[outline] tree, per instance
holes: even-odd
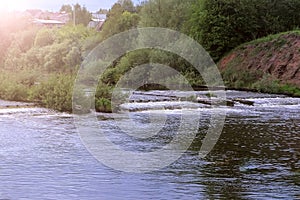
[[[60,12],[64,12],[69,13],[71,14],[73,11],[72,6],[70,5],[62,5],[61,10],[60,8]]]
[[[17,33],[13,34],[13,38],[11,44],[5,53],[4,66],[6,69],[15,70],[24,68],[24,54],[32,48],[34,44],[35,37],[37,32],[37,31],[36,27],[32,29],[24,30]]]
[[[133,2],[130,0],[118,0],[118,2],[124,10],[132,13],[136,11],[136,9]]]
[[[119,26],[118,28],[120,32],[122,32],[130,29],[135,28],[137,27],[140,19],[138,15],[139,14],[133,13],[131,13],[127,11],[125,11],[121,16],[121,18],[119,20]]]
[[[124,11],[120,4],[117,3],[113,5],[111,9],[108,13],[107,15],[107,19],[103,26],[101,34],[102,35],[104,39],[109,37],[117,33],[119,33],[119,29],[118,31],[117,28],[116,28],[118,24],[117,24],[119,19],[120,19],[123,12]]]
[[[104,9],[100,8],[97,12],[97,14],[107,14],[109,11],[106,9]]]
[[[225,53],[245,42],[261,37],[280,32],[291,30],[300,25],[300,1],[296,0],[284,0],[280,1],[260,0],[199,0],[193,5],[191,17],[185,25],[187,27],[187,33],[195,39],[210,53],[214,60],[218,61]]]
[[[84,24],[82,25],[87,26],[91,20],[91,14],[84,5],[82,8],[79,4],[77,4],[73,7],[75,7],[75,23],[76,25],[80,24]]]
[[[22,15],[19,16],[12,12],[6,12],[2,10],[0,13],[0,39],[1,37],[0,44],[0,65],[4,65],[4,60],[8,50],[14,40],[14,35],[18,32],[22,32],[27,30],[31,28],[30,23],[31,20],[27,17],[21,16]]]
[[[138,14],[130,12],[123,8],[121,4],[117,3],[116,3],[109,12],[107,16],[108,17],[102,29],[101,35],[102,33],[103,38],[107,38],[115,34],[137,27],[140,19]]]
[[[162,27],[169,28],[180,31],[183,27],[184,22],[188,19],[188,14],[190,9],[191,3],[195,1],[193,0],[187,0],[183,1],[179,0],[150,0],[148,1],[143,3],[143,6],[140,13],[141,19],[140,26],[145,27]]]
[[[76,70],[79,65],[80,67],[81,61],[82,63],[82,58],[81,53],[79,48],[75,46],[73,46],[69,52],[63,59],[63,61],[67,69],[69,69],[70,72],[72,72]]]
[[[39,31],[36,36],[35,38],[34,45],[34,46],[41,47],[42,47],[53,44],[54,40],[55,42],[54,32],[53,30],[44,28],[44,29],[39,30]]]
[[[73,7],[70,5],[63,5],[60,10],[62,12],[64,12],[69,13],[73,21],[74,19],[74,13],[75,15],[75,23],[76,25],[83,24],[85,26],[87,26],[91,20],[92,17],[90,12],[89,12],[85,6],[82,7],[81,5],[77,3]]]

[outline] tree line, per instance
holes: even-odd
[[[118,33],[138,27],[160,27],[169,28],[189,35],[201,44],[210,54],[215,61],[220,60],[223,56],[236,47],[244,43],[267,35],[299,28],[300,24],[300,0],[188,0],[184,1],[178,0],[148,0],[136,5],[130,0],[120,0],[108,10],[99,9],[99,13],[107,13],[107,19],[99,33],[86,26],[91,18],[91,13],[83,6],[75,5],[76,17],[76,27],[71,23],[60,29],[56,28],[42,28],[33,26],[28,23],[28,19],[21,17],[17,19],[12,15],[6,15],[6,21],[0,20],[0,67],[1,74],[0,91],[0,98],[27,101],[37,101],[48,107],[63,111],[71,111],[72,107],[71,99],[72,93],[72,85],[78,69],[87,55],[100,43],[106,39]],[[100,81],[96,96],[96,110],[101,111],[110,111],[110,101],[111,91],[122,75],[134,67],[147,63],[158,63],[165,64],[182,73],[193,86],[198,86],[203,84],[200,74],[184,59],[171,53],[153,49],[145,49],[137,51],[130,52],[115,61],[105,72]],[[72,6],[63,4],[61,10],[72,14]],[[177,78],[166,80],[171,83]]]

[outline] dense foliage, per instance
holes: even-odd
[[[85,6],[81,6],[81,5],[77,3],[73,7],[70,5],[63,5],[60,10],[62,12],[70,13],[69,14],[72,20],[72,23],[77,25],[81,24],[85,26],[87,26],[91,20],[92,18],[91,14],[87,9]]]
[[[63,111],[71,111],[72,107],[71,100],[72,83],[75,78],[78,69],[85,57],[100,43],[106,39],[118,33],[138,27],[163,27],[186,33],[198,41],[211,55],[217,61],[229,51],[245,42],[271,34],[294,29],[300,26],[300,0],[294,0],[200,0],[152,0],[144,1],[138,5],[134,5],[131,0],[120,0],[109,10],[99,9],[99,13],[107,13],[107,19],[100,32],[85,27],[91,19],[91,13],[83,6],[75,5],[75,27],[72,23],[62,28],[44,28],[32,26],[28,18],[6,13],[6,18],[0,18],[0,34],[1,38],[0,45],[0,98],[4,99],[28,101],[36,101],[47,107]],[[125,73],[136,66],[148,63],[159,63],[167,65],[175,69],[185,76],[192,86],[198,86],[203,84],[201,77],[189,63],[182,58],[171,53],[152,49],[143,49],[138,51],[130,52],[117,60],[106,70],[100,80],[96,95],[96,111],[111,111],[110,105],[111,91],[113,87]],[[246,72],[241,76],[245,78],[233,83],[245,85],[257,79],[262,79],[262,84],[265,76],[259,73],[249,77]],[[73,6],[64,5],[60,10],[69,13],[72,20],[74,16]],[[236,72],[230,70],[223,74],[227,81],[236,76]],[[168,83],[174,82],[177,77],[168,77]],[[258,87],[260,83],[256,81],[254,87]]]
[[[10,45],[5,46],[6,50],[1,69],[1,74],[3,77],[0,84],[0,98],[12,100],[31,101],[37,102],[47,107],[62,111],[72,111],[72,88],[77,71],[83,59],[83,47],[87,38],[96,35],[96,32],[81,25],[77,26],[66,26],[60,29],[54,29],[30,27],[16,32],[11,35],[12,39]]]
[[[192,6],[192,14],[189,20],[186,24],[188,28],[187,32],[199,42],[211,55],[216,60],[218,60],[227,52],[245,42],[253,40],[271,34],[291,30],[300,26],[300,0],[283,0],[279,1],[261,0],[199,0]]]
[[[177,0],[148,0],[143,6],[140,13],[141,19],[140,26],[145,27],[161,27],[173,29],[173,30],[182,31],[185,23],[189,18],[189,14],[192,6],[195,0],[187,0],[183,1]]]

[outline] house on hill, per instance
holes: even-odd
[[[92,13],[92,18],[88,25],[88,27],[93,28],[94,28],[98,31],[100,31],[101,30],[103,25],[105,22],[107,17],[106,14],[102,14]]]
[[[38,19],[34,19],[33,22],[33,24],[40,26],[55,27],[61,27],[65,25],[67,23],[61,22],[63,21],[54,20],[50,20]]]
[[[29,15],[32,20],[32,22],[34,25],[52,27],[60,27],[64,25],[70,21],[70,16],[68,13],[64,12],[54,12],[44,11],[37,9],[34,9],[25,11],[25,12],[28,17]]]

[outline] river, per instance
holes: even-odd
[[[189,200],[196,199],[300,199],[300,116],[300,99],[283,96],[232,91],[228,91],[227,96],[232,99],[237,97],[253,101],[255,106],[239,104],[232,107],[221,107],[217,109],[226,109],[227,115],[224,128],[221,136],[213,150],[206,158],[200,159],[198,155],[202,137],[201,130],[207,126],[205,117],[201,117],[199,133],[189,149],[176,162],[158,171],[139,174],[117,171],[103,165],[90,154],[83,144],[75,126],[73,116],[69,114],[59,113],[42,108],[4,108],[9,102],[1,101],[0,118],[0,199],[14,200],[19,199],[56,199],[72,200],[77,199],[85,200],[104,199],[185,199]],[[109,131],[111,138],[116,137],[116,143],[128,149],[140,149],[143,145],[145,151],[160,144],[164,144],[169,140],[164,137],[155,137],[150,141],[134,141],[119,133],[110,114],[98,114],[99,123]],[[168,114],[166,134],[172,134],[172,128],[177,126],[175,118],[178,118],[178,109],[161,111],[155,103],[141,104],[133,103],[128,106],[146,106],[142,111],[135,111],[131,113],[143,124],[149,112]],[[195,108],[191,106],[196,112],[209,113],[212,109],[208,107]],[[163,102],[171,106],[175,102]]]

